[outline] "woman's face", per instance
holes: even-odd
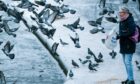
[[[119,14],[120,17],[124,17],[126,14],[126,12],[122,11],[120,11]]]

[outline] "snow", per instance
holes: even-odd
[[[69,14],[65,14],[66,17],[62,19],[58,19],[53,23],[53,27],[56,28],[56,31],[54,35],[53,40],[52,39],[48,39],[47,36],[43,35],[40,31],[37,31],[41,36],[49,45],[50,49],[54,42],[56,42],[60,43],[60,38],[64,41],[70,44],[65,46],[64,46],[60,44],[58,47],[57,52],[59,55],[61,59],[67,68],[68,70],[72,70],[74,74],[73,80],[72,78],[71,80],[68,76],[64,84],[118,84],[123,80],[125,80],[126,76],[126,74],[123,62],[122,61],[122,57],[120,53],[119,55],[119,46],[116,47],[115,50],[117,53],[117,55],[115,59],[112,59],[110,55],[109,57],[109,52],[111,52],[111,50],[107,49],[103,43],[102,44],[101,39],[106,38],[106,36],[110,30],[114,27],[118,28],[118,24],[116,24],[109,22],[104,19],[103,18],[102,26],[106,29],[106,33],[104,34],[100,32],[96,34],[91,34],[89,31],[95,27],[90,26],[87,22],[87,21],[97,19],[99,16],[97,11],[100,10],[97,6],[98,1],[96,0],[89,0],[85,1],[79,0],[73,2],[73,0],[68,0],[63,3],[65,3],[69,5],[73,8],[77,9],[78,12],[74,15]],[[103,56],[104,62],[98,65],[100,66],[96,69],[99,71],[95,72],[90,72],[88,68],[88,64],[84,65],[82,65],[78,59],[80,58],[84,60],[87,55],[88,57],[87,49],[89,48],[94,52],[97,57],[100,52],[104,55]],[[78,34],[80,38],[80,42],[81,48],[76,48],[71,40],[69,36],[73,36],[76,34],[62,25],[65,24],[70,24],[72,23],[79,18],[80,16],[80,25],[85,27],[86,28],[82,31],[78,29],[76,31]],[[23,10],[27,12],[25,12],[24,17],[28,22],[30,26],[34,24],[36,25],[36,23],[30,19],[30,15],[34,15],[26,10]],[[133,61],[135,78],[136,80],[136,84],[140,83],[140,74],[135,65]],[[34,46],[34,42],[33,44],[30,42],[31,43],[23,47],[21,44],[16,45],[21,47],[17,49],[24,48],[27,46],[30,48],[26,50],[28,51],[27,52]],[[80,65],[80,68],[74,68],[71,63],[72,58],[73,59]],[[139,54],[135,54],[134,59],[132,60],[140,59]],[[47,0],[48,2],[46,3],[50,3],[56,5],[59,5],[51,0]],[[31,37],[29,35],[25,33],[24,35],[24,39],[25,38]],[[21,53],[17,53],[20,51],[15,51],[18,56]],[[21,62],[21,64],[26,64],[26,63],[29,59],[25,62]],[[93,58],[91,58],[92,62],[95,62]],[[119,4],[117,0],[115,3],[115,4]],[[37,9],[41,10],[43,8],[41,7]],[[22,39],[18,39],[18,41],[23,41]],[[89,8],[90,12],[86,12],[88,11],[87,8]],[[35,55],[39,53],[37,53],[33,53],[33,55]],[[23,53],[23,56],[26,55],[26,53]],[[40,52],[40,54],[44,53],[45,52]],[[92,5],[91,4],[91,3],[96,3]],[[32,51],[30,52],[34,52],[36,51]],[[48,73],[47,71],[44,73]],[[35,73],[33,74],[37,74],[39,73]],[[116,13],[114,14],[117,14],[117,10]],[[13,66],[8,66],[11,67]],[[94,13],[94,17],[93,15]]]

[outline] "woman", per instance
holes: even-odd
[[[133,53],[135,53],[136,45],[136,43],[132,40],[129,38],[135,33],[136,25],[135,23],[132,15],[126,7],[122,7],[119,12],[120,19],[119,28],[119,36],[116,37],[119,39],[120,39],[120,53],[121,53],[123,57],[123,61],[126,69],[127,75],[128,76],[127,79],[128,80],[122,81],[122,84],[135,84],[133,74],[133,70],[132,61]]]

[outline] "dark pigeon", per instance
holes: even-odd
[[[101,25],[103,19],[103,15],[101,18],[100,16],[97,20],[96,18],[96,21],[88,21],[88,23],[89,25],[97,27],[99,25]]]
[[[102,43],[105,44],[105,39],[101,39]]]
[[[46,6],[45,5],[46,0],[39,0],[41,1],[35,0],[35,3],[42,6]]]
[[[56,51],[58,47],[59,43],[57,43],[55,42],[52,46],[52,54],[57,55]]]
[[[69,73],[70,74],[68,74],[70,78],[73,78],[74,74],[71,69]]]
[[[30,10],[30,12],[36,9],[35,8],[34,6],[39,7],[38,5],[34,4],[27,0],[23,1],[25,0],[20,1],[22,2],[16,7],[25,8],[23,9],[28,9],[29,12]]]
[[[69,45],[69,44],[63,41],[61,40],[63,39],[60,39],[60,43],[63,45]]]
[[[95,55],[91,50],[92,49],[88,48],[88,54],[92,56]]]
[[[137,67],[139,71],[140,69],[140,65],[138,61],[136,59],[135,64],[136,62],[136,67]]]
[[[14,10],[9,8],[10,9],[6,9],[8,10],[4,12],[7,12],[7,14],[16,18],[15,22],[17,23],[21,22],[19,21],[22,20],[22,17],[24,13],[25,12],[21,12],[19,13],[14,7]]]
[[[89,70],[92,71],[98,71],[95,69],[96,68],[92,66],[92,63],[91,60],[88,66]]]
[[[115,58],[117,54],[117,51],[116,53],[113,49],[112,52],[109,53],[109,55],[113,58],[111,59],[115,59]]]
[[[9,41],[5,44],[4,48],[2,48],[3,53],[11,59],[14,59],[15,58],[15,54],[10,54],[11,50],[13,49],[14,45],[11,45],[10,41]]]
[[[79,68],[79,65],[73,60],[72,59],[72,64],[74,67],[75,68]]]
[[[6,4],[2,1],[0,0],[0,11],[7,11],[8,8],[7,8]]]
[[[76,48],[81,48],[79,41],[79,36],[76,32],[76,35],[74,39],[71,35],[70,37],[71,39],[74,43]]]
[[[81,64],[85,64],[89,62],[89,60],[82,60],[80,57],[79,60],[81,63]]]
[[[53,38],[54,32],[55,34],[56,29],[52,29],[48,30],[47,28],[40,28],[40,29],[43,34],[48,36],[48,38]]]
[[[8,42],[4,45],[3,51],[4,49],[4,52],[9,53],[10,53],[14,46],[13,44],[12,46],[10,41],[6,41]]]
[[[96,57],[94,53],[89,49],[91,48],[88,48],[88,54],[94,57],[94,60],[98,63],[104,62],[103,61],[103,59],[100,59]]]
[[[98,59],[103,59],[103,56],[101,52],[100,52],[98,56]]]
[[[106,20],[110,22],[117,23],[118,23],[117,19],[114,17],[106,17]]]
[[[5,31],[8,35],[13,35],[11,36],[16,37],[16,34],[12,32],[15,30],[10,29],[8,23],[8,21],[4,20],[3,23],[4,27],[3,27]]]
[[[75,14],[76,12],[76,10],[72,9],[70,10],[70,14]]]
[[[78,18],[75,22],[71,24],[63,25],[64,26],[68,28],[74,32],[75,32],[75,28],[76,29],[84,30],[84,27],[80,26],[79,22],[80,24],[80,18]]]
[[[4,71],[0,71],[0,80],[1,84],[6,84],[6,78],[3,72]]]

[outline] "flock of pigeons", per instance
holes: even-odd
[[[101,26],[103,18],[104,18],[108,21],[113,23],[118,24],[119,21],[117,19],[119,18],[116,16],[114,17],[110,16],[116,12],[112,9],[110,8],[103,8],[103,10],[98,14],[101,16],[94,21],[88,21],[88,24],[92,26],[97,27],[91,30],[90,31],[91,34],[95,34],[99,32],[105,33],[104,28]],[[99,64],[104,62],[103,58],[103,54],[100,52],[98,56],[97,56],[92,52],[90,48],[88,48],[88,57],[87,55],[84,59],[86,60],[82,60],[80,57],[79,60],[82,65],[88,64],[88,66],[87,66],[89,70],[93,72],[94,70],[96,73],[98,66],[99,68]],[[115,59],[116,55],[117,57],[117,51],[116,53],[113,49],[112,52],[109,53],[109,55],[113,58],[111,59]],[[73,67],[76,68],[80,68],[79,64],[77,62],[73,60],[72,59],[72,63],[71,61]],[[72,71],[73,70],[70,70],[68,75],[69,75],[70,78],[73,78],[74,74]],[[137,60],[136,62],[135,60],[136,66],[138,69],[139,71],[140,69],[140,64]],[[103,44],[105,43],[105,39],[101,39],[101,40]],[[90,58],[94,58],[95,63],[91,62],[94,61]],[[108,15],[109,17],[104,16],[104,15]]]
[[[49,38],[47,39],[53,39],[54,33],[55,35],[56,30],[53,26],[53,24],[56,19],[65,17],[65,13],[75,14],[77,10],[71,9],[69,5],[62,4],[63,2],[63,0],[53,0],[59,4],[61,5],[59,6],[55,6],[50,4],[46,4],[46,0],[42,0],[41,2],[37,1],[34,2],[36,3],[33,3],[27,0],[12,0],[15,1],[21,1],[21,3],[16,6],[17,7],[24,9],[26,9],[34,14],[34,16],[30,16],[31,19],[36,22],[38,26],[32,25],[31,27],[27,22],[27,20],[23,18],[24,11],[22,12],[18,12],[18,10],[13,6],[14,9],[8,7],[8,4],[6,4],[2,1],[0,1],[0,11],[2,11],[6,12],[9,16],[12,16],[16,19],[12,19],[15,23],[19,23],[21,20],[29,30],[29,31],[34,33],[35,32],[38,30],[39,30],[45,35]],[[111,8],[105,8],[98,14],[102,17],[100,17],[94,21],[88,21],[89,25],[97,27],[91,30],[90,31],[91,34],[95,34],[99,32],[105,33],[104,27],[101,26],[103,18],[105,18],[107,21],[112,22],[117,24],[118,23],[117,18],[117,16],[115,17],[110,16],[116,12]],[[86,56],[86,60],[81,60],[83,59],[79,58],[80,63],[83,65],[89,63],[88,65],[88,69],[91,71],[97,71],[97,69],[96,69],[99,65],[100,63],[104,62],[102,53],[100,52],[98,56],[98,57],[94,54],[90,48],[88,48],[88,56]],[[84,27],[80,25],[80,18],[77,19],[77,20],[70,24],[64,24],[63,26],[69,29],[73,32],[75,32],[75,37],[70,36],[70,38],[73,42],[74,43],[76,48],[81,48],[81,46],[79,42],[80,41],[78,33],[75,31],[79,28],[82,32],[85,28]],[[4,16],[0,16],[0,32],[3,32],[3,30],[9,35],[13,35],[11,36],[16,37],[16,34],[13,32],[15,32],[20,28],[12,28],[11,30],[8,24],[8,21],[12,21],[10,20],[3,20],[2,17]],[[6,56],[10,57],[10,59],[14,59],[15,55],[10,51],[14,48],[14,45],[9,41],[8,41],[2,50]],[[57,54],[56,52],[57,48],[59,45],[59,43],[55,42],[52,46],[52,50],[53,54]],[[114,59],[117,54],[114,50],[108,54],[110,55]],[[72,59],[72,64],[74,67],[75,68],[80,68],[80,66],[73,60]],[[39,5],[44,7],[42,11],[41,9],[41,12],[37,13],[37,9],[35,8],[39,7]],[[61,45],[66,46],[64,45],[69,45],[69,43],[64,42],[61,38],[60,41]],[[71,69],[68,75],[71,79],[74,75]],[[136,64],[139,70],[140,70],[140,65],[138,61],[136,61]],[[50,27],[48,28],[44,27],[44,24],[48,26]],[[105,39],[100,40],[104,43],[105,43]],[[96,63],[93,63],[92,59],[90,58],[93,58]],[[106,13],[109,17],[105,17]],[[1,45],[3,43],[1,42],[0,42]]]

